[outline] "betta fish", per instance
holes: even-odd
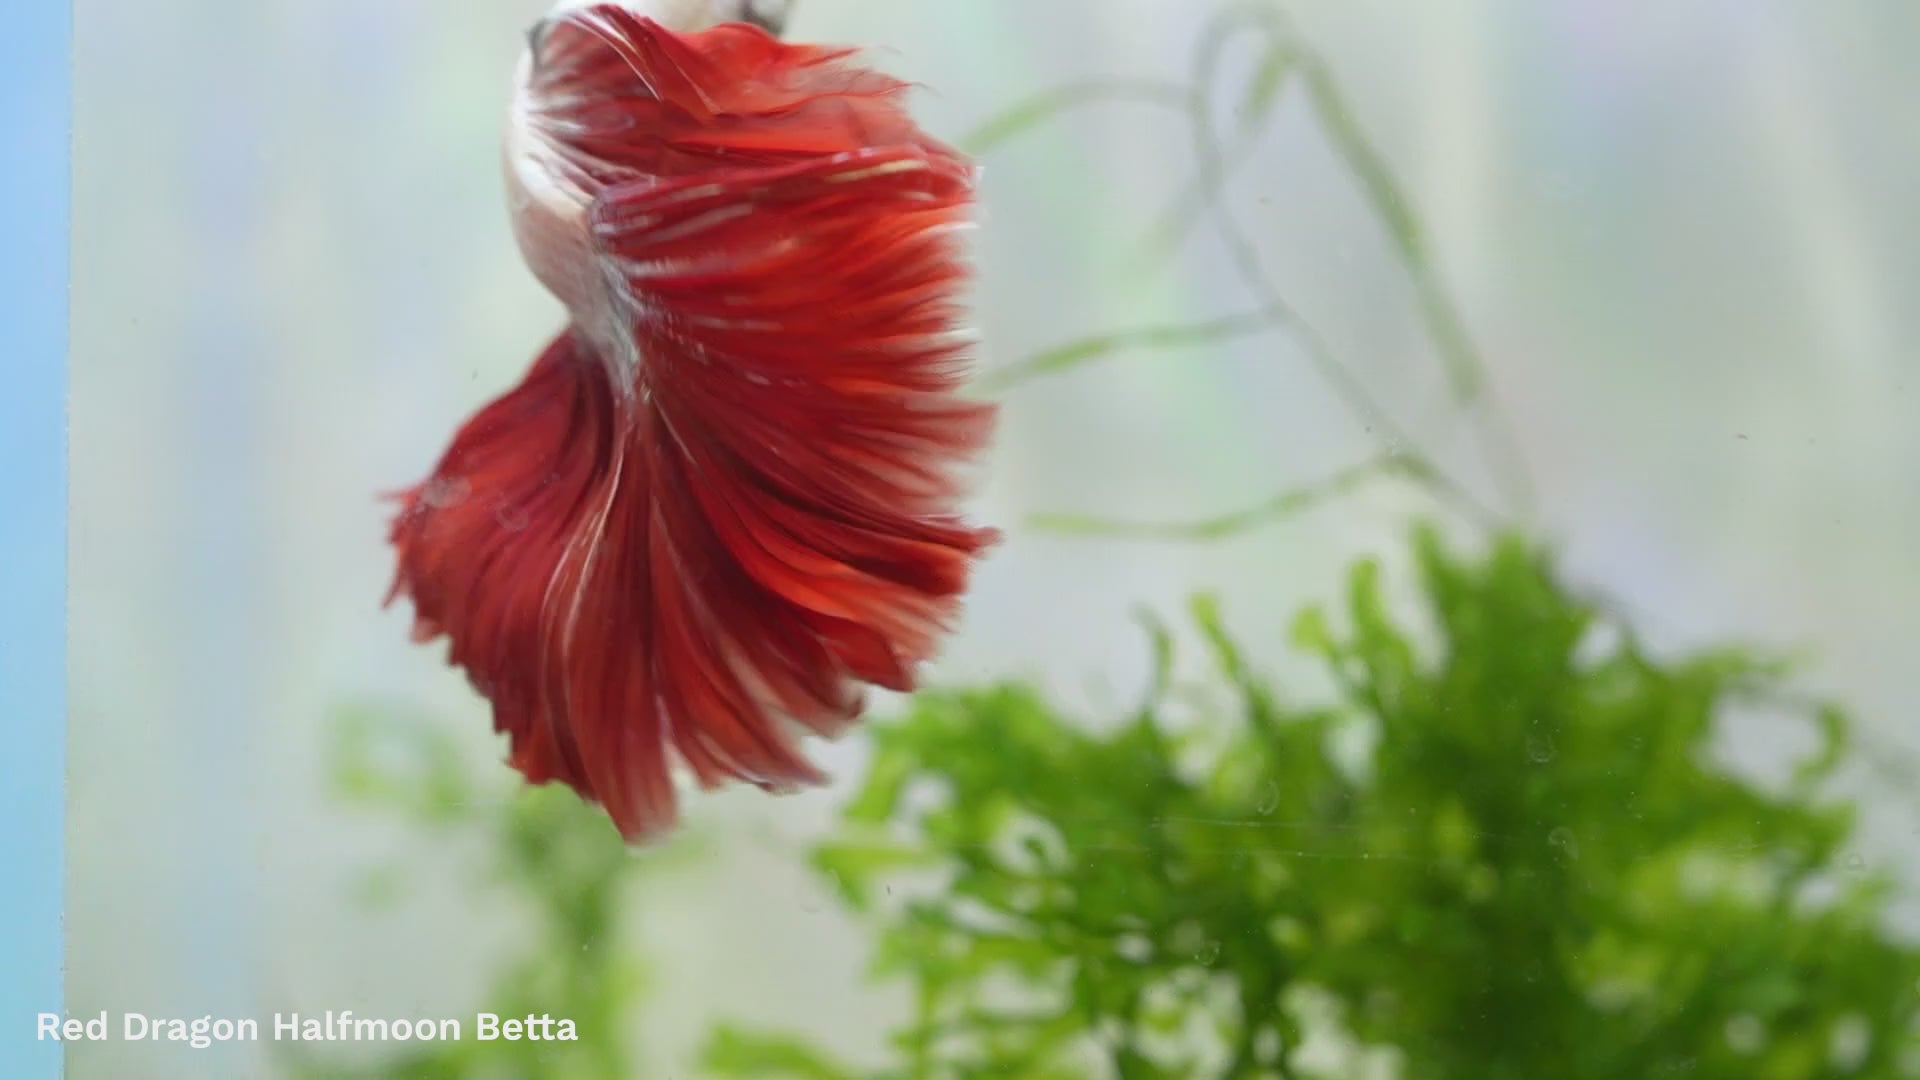
[[[511,765],[531,784],[561,782],[601,807],[630,844],[665,835],[678,817],[677,775],[709,790],[737,780],[782,793],[825,782],[800,745],[808,734],[831,738],[859,720],[869,686],[906,693],[952,627],[972,569],[999,534],[963,518],[964,472],[991,436],[993,407],[962,394],[971,356],[961,297],[969,276],[961,244],[975,195],[972,163],[919,128],[901,103],[908,85],[862,65],[852,49],[788,43],[754,0],[565,1],[528,33],[503,142],[513,234],[529,270],[570,316],[517,385],[467,419],[427,479],[402,493],[390,535],[398,566],[388,602],[404,595],[415,609],[414,641],[449,640],[449,660],[489,703]]]

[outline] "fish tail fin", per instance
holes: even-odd
[[[848,668],[904,689],[911,678],[884,636],[833,620],[819,626],[784,617],[726,577],[710,551],[688,550],[661,524],[698,508],[695,478],[661,468],[661,422],[588,344],[570,331],[550,344],[520,383],[463,423],[427,480],[394,496],[400,505],[389,532],[398,565],[388,601],[409,598],[415,611],[414,641],[449,640],[449,660],[492,705],[494,728],[509,737],[509,763],[532,784],[561,782],[603,808],[629,844],[665,836],[678,819],[673,766],[681,764],[703,788],[740,778],[778,792],[825,781],[797,746],[800,729],[828,735],[853,721],[864,704]]]
[[[388,535],[396,554],[396,572],[386,603],[409,598],[415,611],[414,641],[449,640],[449,659],[492,704],[495,730],[509,736],[509,763],[531,783],[562,782],[592,800],[605,801],[606,785],[596,782],[591,755],[568,720],[574,704],[568,672],[577,671],[584,638],[578,586],[604,542],[628,539],[604,534],[622,522],[608,513],[620,482],[620,402],[606,365],[570,330],[549,343],[520,383],[465,421],[426,480],[391,497],[399,504]],[[610,809],[631,838],[673,820],[671,781],[664,761],[649,768],[643,758],[638,772],[625,778]],[[640,707],[641,721],[653,711]]]

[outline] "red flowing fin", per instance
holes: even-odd
[[[956,234],[971,204],[972,170],[957,154],[918,132],[894,99],[901,83],[846,64],[847,51],[786,45],[745,24],[676,36],[611,4],[569,12],[540,41],[533,122],[568,166],[605,184],[590,211],[592,255],[618,287],[616,356],[597,355],[577,330],[553,343],[521,384],[466,423],[426,484],[407,492],[391,535],[400,561],[393,593],[413,598],[421,638],[442,635],[511,740],[511,763],[532,782],[561,781],[600,804],[630,843],[663,834],[677,817],[669,763],[677,756],[705,787],[740,779],[779,791],[824,780],[798,747],[801,731],[832,735],[860,717],[866,684],[907,691],[955,618],[974,562],[998,535],[960,519],[961,468],[990,436],[993,408],[959,396],[967,359],[957,329],[965,269]]]
[[[830,155],[788,165],[622,187],[607,192],[591,212],[595,244],[629,296],[629,326],[640,357],[630,464],[644,460],[651,513],[653,674],[675,746],[705,783],[734,777],[785,788],[819,779],[793,749],[786,722],[830,734],[859,715],[862,683],[906,691],[951,624],[974,562],[998,535],[960,520],[961,468],[987,442],[994,409],[957,394],[965,373],[965,344],[955,333],[965,269],[956,235],[971,202],[971,173],[963,163],[910,145]]]
[[[630,843],[664,834],[678,817],[669,763],[677,755],[705,787],[739,779],[782,791],[825,780],[799,750],[794,726],[832,735],[861,715],[863,682],[906,692],[956,611],[972,562],[997,536],[958,521],[956,467],[985,441],[992,408],[954,397],[960,347],[945,333],[958,272],[944,231],[966,174],[908,151],[849,156],[765,174],[733,191],[767,211],[764,236],[709,234],[706,265],[668,272],[696,222],[713,220],[714,209],[692,184],[657,188],[657,215],[642,197],[608,201],[596,227],[612,258],[664,259],[635,300],[682,305],[656,327],[635,327],[646,359],[639,387],[615,389],[608,364],[569,333],[553,342],[521,383],[465,423],[427,481],[404,493],[390,534],[399,559],[391,596],[413,600],[417,639],[449,638],[449,662],[465,669],[510,740],[510,763],[532,783],[561,781],[602,806]],[[791,310],[818,288],[840,299],[836,319]]]
[[[603,365],[583,354],[571,332],[554,339],[518,386],[486,406],[463,425],[427,481],[395,496],[402,505],[389,530],[398,565],[387,603],[405,595],[415,606],[415,640],[451,639],[449,662],[466,670],[473,685],[494,705],[495,729],[510,736],[510,762],[534,784],[556,779],[580,788],[585,776],[574,734],[549,710],[545,662],[554,580],[568,560],[583,516],[606,497],[608,464],[616,439],[615,396]]]
[[[602,185],[643,177],[673,177],[715,168],[767,165],[879,145],[909,145],[952,157],[953,151],[919,131],[897,99],[908,84],[854,63],[851,49],[785,43],[752,24],[734,23],[691,34],[675,34],[615,3],[575,9],[555,18],[539,39],[529,97],[535,125],[577,166]]]
[[[531,783],[561,782],[604,807],[626,838],[636,842],[669,829],[677,818],[664,716],[653,687],[652,510],[644,459],[631,453],[646,440],[635,430],[631,394],[616,392],[606,362],[569,331],[550,344],[521,383],[464,423],[427,481],[397,496],[402,505],[390,529],[399,564],[388,600],[408,596],[416,609],[416,640],[450,639],[449,659],[493,705],[495,729],[509,736],[509,763]]]

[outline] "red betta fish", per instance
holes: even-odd
[[[907,692],[953,621],[973,564],[999,535],[960,518],[961,469],[989,440],[993,408],[959,395],[970,358],[959,324],[967,272],[959,239],[973,203],[972,164],[916,127],[900,101],[905,84],[858,65],[851,50],[784,43],[739,0],[632,0],[563,5],[530,32],[504,142],[514,234],[530,270],[568,308],[570,324],[544,348],[521,383],[467,420],[427,480],[397,497],[395,596],[412,599],[416,642],[443,636],[510,743],[509,762],[532,784],[560,781],[601,806],[631,844],[663,835],[676,821],[675,771],[682,768],[707,790],[736,779],[784,792],[826,780],[797,745],[805,732],[831,737],[860,717],[867,685]]]

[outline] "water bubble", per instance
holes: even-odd
[[[1556,753],[1554,742],[1550,735],[1543,733],[1528,734],[1526,741],[1526,752],[1529,759],[1536,764],[1544,764],[1550,762],[1554,757]]]
[[[1266,782],[1261,791],[1259,800],[1256,806],[1257,813],[1263,816],[1272,814],[1277,807],[1280,797],[1280,792],[1277,783],[1271,780]]]
[[[420,495],[422,501],[435,508],[444,509],[455,507],[466,501],[471,496],[471,484],[462,476],[442,476],[433,478],[422,487]]]
[[[517,532],[527,527],[529,523],[529,515],[523,507],[502,501],[495,509],[494,516],[500,527],[510,532]]]
[[[1548,844],[1559,851],[1565,859],[1570,861],[1578,858],[1578,845],[1574,834],[1568,827],[1555,827],[1548,835]]]
[[[1849,875],[1857,877],[1864,875],[1867,870],[1867,863],[1863,855],[1857,852],[1848,855],[1843,862],[1844,869]]]
[[[1203,945],[1195,954],[1195,960],[1203,966],[1212,966],[1220,955],[1221,947],[1218,941],[1210,941]]]

